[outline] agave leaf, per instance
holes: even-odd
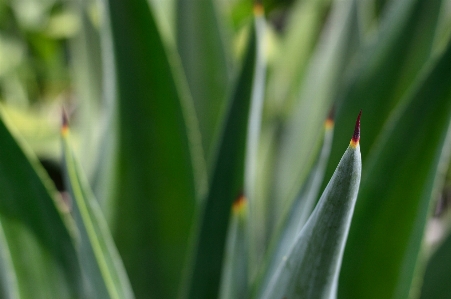
[[[431,198],[435,197],[443,178],[440,165],[447,165],[447,154],[443,149],[449,149],[451,138],[450,126],[451,114],[451,43],[445,53],[427,68],[415,86],[406,97],[385,127],[383,136],[377,141],[378,145],[367,160],[367,170],[362,179],[359,202],[356,206],[354,220],[350,230],[340,278],[339,294],[341,298],[407,298],[413,286],[414,277],[422,241],[425,224],[427,220]]]
[[[368,146],[362,149],[362,157],[364,162],[382,130],[383,126],[403,95],[410,86],[431,56],[434,37],[442,0],[425,1],[419,0],[401,0],[389,2],[380,22],[378,29],[361,48],[355,59],[356,64],[351,73],[351,77],[336,98],[337,109],[335,135],[328,167],[323,185],[327,184],[327,178],[331,175],[340,156],[336,149],[347,140],[347,127],[352,124],[352,117],[355,107],[371,112],[365,118],[367,125],[365,135],[365,142]]]
[[[91,179],[97,166],[97,158],[103,154],[99,149],[99,142],[101,141],[98,122],[101,115],[100,105],[102,99],[101,95],[102,79],[101,73],[102,67],[99,32],[94,26],[89,18],[87,10],[87,0],[77,1],[74,5],[81,20],[79,33],[69,43],[72,57],[73,80],[78,103],[77,108],[77,114],[80,115],[72,125],[72,131],[80,131],[80,146],[78,150],[81,165],[88,178]]]
[[[115,63],[113,39],[110,24],[110,20],[109,16],[106,12],[101,19],[99,26],[100,50],[102,73],[102,86],[101,113],[98,120],[99,130],[98,153],[91,183],[94,194],[96,198],[100,203],[105,217],[109,223],[113,223],[116,204],[115,200],[117,197],[117,181],[118,177],[117,173],[118,159],[118,134],[119,128],[117,120],[118,116],[117,107],[118,103],[116,67]],[[86,25],[88,27],[86,36],[91,36],[90,26]],[[102,7],[99,1],[99,8]]]
[[[314,47],[320,35],[323,20],[327,11],[330,7],[330,0],[321,0],[319,1],[298,1],[294,4],[291,12],[287,17],[288,19],[284,35],[282,37],[280,48],[276,55],[275,60],[271,68],[271,73],[268,78],[268,104],[271,105],[270,111],[278,111],[282,109],[286,113],[293,107],[293,99],[297,97],[299,90],[299,82],[302,82],[302,77],[305,73],[309,59],[314,49]],[[284,106],[289,108],[283,108]]]
[[[18,257],[17,259],[13,256],[14,266],[17,273],[18,279],[30,282],[19,286],[21,291],[34,298],[46,298],[40,295],[39,289],[54,288],[52,281],[42,282],[42,287],[37,286],[35,282],[28,281],[26,277],[42,277],[42,273],[32,273],[33,269],[32,263],[38,263],[49,270],[49,276],[58,271],[63,271],[58,276],[62,285],[70,295],[75,297],[82,296],[81,274],[76,253],[69,230],[71,225],[69,216],[57,208],[57,204],[64,206],[60,198],[53,199],[57,192],[54,186],[34,155],[30,153],[25,145],[19,145],[16,140],[10,133],[0,118],[0,139],[2,143],[0,150],[0,187],[2,191],[0,197],[0,217],[10,252]],[[26,244],[36,249],[35,259],[31,259],[30,268],[23,264]],[[56,292],[56,288],[52,289]]]
[[[438,299],[443,299],[448,298],[451,293],[451,285],[449,282],[449,277],[451,277],[451,233],[433,254],[428,262],[425,273],[420,298],[425,299],[431,298]]]
[[[254,23],[256,39],[256,53],[254,71],[254,78],[252,84],[251,99],[247,132],[245,159],[244,192],[249,202],[249,229],[253,233],[248,235],[249,241],[249,260],[251,277],[258,267],[259,260],[262,256],[262,251],[259,250],[262,246],[265,231],[260,229],[261,221],[264,217],[264,202],[258,198],[258,194],[261,189],[257,184],[259,177],[258,169],[262,117],[265,89],[267,64],[265,52],[267,38],[266,23],[263,6],[257,3],[254,6]]]
[[[193,98],[202,137],[202,142],[206,158],[210,166],[214,161],[215,137],[222,122],[226,105],[231,78],[228,55],[230,50],[224,40],[221,20],[217,11],[217,1],[208,0],[200,1],[194,1],[178,0],[176,9],[177,35],[177,46],[185,72],[188,84]]]
[[[350,59],[358,42],[357,25],[357,9],[355,0],[335,1],[329,21],[317,50],[312,57],[301,87],[298,101],[294,107],[283,133],[280,143],[279,160],[276,166],[275,175],[274,202],[281,205],[275,207],[275,219],[280,219],[283,206],[292,203],[315,161],[315,158],[320,147],[322,124],[331,105],[335,89],[342,78],[342,74],[346,66],[346,62]]]
[[[67,299],[76,298],[82,298],[86,297],[86,290],[80,286],[77,293],[71,290],[70,284],[66,281],[68,274],[49,253],[48,249],[44,247],[40,241],[36,236],[25,224],[13,219],[6,218],[2,218],[1,222],[9,250],[12,264],[17,281],[17,287],[19,298],[34,298],[38,299],[57,298]],[[76,277],[80,282],[82,277]],[[14,284],[10,286],[15,288]]]
[[[189,239],[192,229],[197,202],[196,196],[200,193],[201,181],[197,166],[202,165],[203,156],[197,151],[201,146],[199,136],[194,121],[195,115],[182,79],[173,50],[164,44],[147,0],[109,0],[107,5],[114,49],[119,124],[119,155],[117,196],[114,222],[111,228],[137,297],[148,297],[150,293],[157,298],[174,298],[177,294],[188,250]]]
[[[193,268],[188,293],[190,299],[201,299],[216,298],[218,294],[228,224],[230,217],[230,208],[235,198],[243,192],[244,182],[245,152],[247,129],[255,65],[256,47],[255,33],[252,29],[246,54],[240,75],[232,97],[219,149],[218,156],[201,218],[193,260]]]
[[[244,299],[248,298],[249,275],[248,262],[249,249],[248,230],[248,203],[246,198],[242,195],[233,204],[231,217],[226,244],[226,248],[221,280],[220,292],[219,299]]]
[[[77,228],[78,228],[79,238],[77,245],[79,249],[81,266],[86,276],[89,289],[93,298],[134,298],[133,293],[122,263],[99,206],[90,189],[85,177],[83,177],[70,145],[68,124],[66,120],[62,127],[63,149],[63,161],[65,182],[71,197],[74,217]]]
[[[2,226],[0,221],[0,298],[9,299],[14,299],[19,298],[19,292],[17,278],[13,264],[11,253],[8,246],[6,242],[6,238],[4,234]]]
[[[266,285],[282,260],[296,240],[297,233],[299,233],[309,217],[317,201],[326,166],[330,152],[333,136],[333,123],[332,119],[328,119],[325,126],[324,139],[320,154],[305,184],[294,202],[287,213],[287,217],[281,221],[271,242],[267,254],[266,264],[260,269],[263,276],[258,284],[261,285]]]
[[[336,170],[309,219],[297,236],[295,241],[273,275],[269,283],[259,297],[267,299],[274,298],[335,298],[339,272],[343,253],[358,193],[362,168],[359,141],[360,114],[357,120],[355,133]]]

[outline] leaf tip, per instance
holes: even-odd
[[[68,134],[69,129],[69,125],[68,116],[64,108],[62,110],[62,118],[61,133],[64,137],[65,136]]]
[[[263,16],[264,14],[264,8],[261,0],[255,0],[254,3],[253,10],[254,14],[256,17]]]
[[[234,202],[232,208],[234,214],[242,214],[245,209],[247,204],[247,200],[244,194],[240,194],[236,200]]]
[[[357,118],[356,122],[353,136],[351,140],[350,145],[352,148],[356,148],[359,144],[360,138],[360,122],[361,114],[362,110],[360,110],[360,111]]]
[[[333,106],[330,110],[327,118],[325,122],[325,129],[328,130],[332,129],[334,126],[335,107],[336,106]]]

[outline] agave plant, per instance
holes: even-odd
[[[367,0],[310,0],[253,2],[249,0],[222,1],[83,0],[66,3],[50,0],[33,15],[26,15],[31,1],[9,1],[0,12],[9,22],[0,35],[0,63],[7,53],[11,58],[7,71],[0,66],[0,85],[17,92],[2,92],[0,131],[0,298],[184,298],[188,299],[357,298],[449,298],[451,269],[449,212],[432,213],[447,181],[451,141],[451,2],[447,0]],[[71,100],[47,102],[43,99],[55,98],[51,88],[31,89],[23,67],[41,59],[48,68],[49,77],[72,76],[58,87],[63,94],[72,94]],[[52,80],[33,80],[36,87]],[[65,50],[70,60],[59,60]],[[62,42],[56,32],[66,32]],[[434,242],[427,241],[438,232]]]

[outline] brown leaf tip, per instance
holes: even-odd
[[[325,129],[328,130],[333,128],[334,126],[335,107],[335,105],[334,104],[330,110],[325,123]]]
[[[246,206],[246,201],[247,203],[246,197],[242,194],[234,201],[232,208],[234,214],[238,214],[243,212]]]
[[[256,0],[254,3],[253,10],[255,16],[263,16],[264,14],[264,8],[262,2],[260,0]]]
[[[62,122],[61,131],[62,135],[67,135],[69,128],[69,124],[68,117],[66,112],[63,107],[62,112]]]
[[[360,122],[361,114],[362,110],[360,110],[360,111],[357,118],[354,131],[353,137],[352,137],[350,145],[354,148],[355,148],[359,145],[360,137]]]

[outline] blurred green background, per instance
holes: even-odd
[[[203,206],[213,192],[216,165],[221,159],[221,142],[241,144],[248,119],[246,101],[258,92],[250,89],[253,78],[264,73],[261,89],[262,113],[252,159],[244,157],[245,145],[239,146],[236,160],[238,164],[254,160],[253,170],[236,168],[229,185],[232,197],[244,189],[253,202],[249,262],[249,284],[252,288],[267,250],[280,222],[314,169],[323,140],[323,124],[333,106],[335,113],[335,125],[330,153],[321,180],[319,196],[329,180],[349,141],[357,112],[362,109],[362,184],[343,261],[337,298],[450,298],[451,256],[451,173],[449,169],[451,104],[451,0],[264,0],[264,22],[260,48],[264,67],[254,75],[252,61],[245,60],[254,27],[253,1],[247,0],[150,0],[146,1],[42,0],[0,0],[0,109],[3,122],[14,137],[20,148],[11,147],[11,153],[23,150],[48,190],[62,192],[55,196],[63,214],[70,210],[64,185],[60,129],[62,106],[69,116],[71,129],[71,144],[87,182],[112,235],[136,298],[175,298],[184,294],[189,274],[187,256],[194,251],[195,229],[203,223]],[[6,273],[2,281],[18,286],[17,290],[0,292],[6,298],[73,298],[62,276],[72,280],[69,268],[55,266],[53,254],[70,266],[70,259],[44,250],[53,240],[42,247],[19,222],[32,227],[41,220],[26,220],[39,209],[25,203],[24,211],[5,200],[0,206],[0,218],[4,232],[0,231],[0,249],[8,247],[12,257],[0,257],[0,266],[17,273],[11,281]],[[5,198],[16,198],[23,180],[33,182],[39,179],[11,175],[12,183],[7,179],[17,160],[0,149],[4,161],[0,165]],[[234,99],[243,105],[236,114],[236,127],[230,126],[231,136],[227,135],[229,108]],[[54,187],[37,163],[36,156],[52,179]],[[218,238],[219,248],[226,242],[225,231]],[[15,141],[0,139],[0,147]],[[226,198],[224,210],[234,198]],[[228,221],[228,212],[222,215]]]

